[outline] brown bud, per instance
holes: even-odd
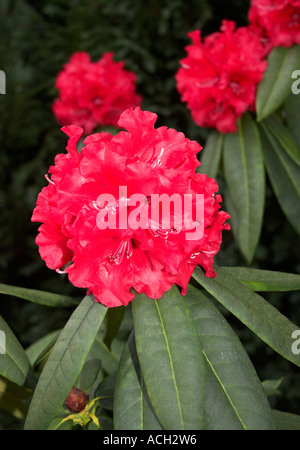
[[[65,404],[70,411],[75,412],[81,412],[86,406],[88,402],[89,398],[90,397],[83,392],[83,391],[73,387],[65,401]]]

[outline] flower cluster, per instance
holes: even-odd
[[[215,195],[218,188],[215,180],[194,172],[199,163],[196,155],[201,149],[198,143],[185,138],[184,134],[165,127],[155,128],[156,114],[137,108],[122,112],[118,125],[124,129],[114,136],[108,133],[96,133],[85,138],[84,145],[79,154],[76,145],[83,129],[75,126],[64,127],[63,131],[69,136],[67,153],[56,155],[55,165],[50,167],[47,177],[49,184],[40,191],[31,221],[42,222],[36,241],[42,258],[49,268],[66,272],[71,282],[78,287],[85,288],[94,295],[96,300],[110,307],[128,304],[135,297],[132,288],[137,292],[146,294],[150,298],[159,298],[176,283],[181,287],[184,295],[194,267],[199,264],[210,278],[215,276],[212,263],[222,241],[222,230],[230,228],[226,221],[230,215],[220,210],[221,196]],[[201,223],[193,217],[194,211],[179,210],[174,207],[160,214],[156,223],[150,213],[153,192],[170,198],[175,194],[181,198],[191,194],[195,206],[197,195],[201,197],[203,209]],[[125,226],[110,227],[105,225],[117,217],[124,216],[126,211],[128,219]],[[130,226],[130,213],[134,214],[137,223],[137,216],[146,218],[145,227]],[[144,201],[135,210],[129,201],[136,194],[143,194]],[[188,239],[186,234],[201,224],[202,232],[197,239]],[[176,215],[185,216],[183,228],[175,228]],[[100,197],[109,195],[116,201],[100,201]],[[120,197],[120,185],[127,193]],[[169,217],[169,226],[164,225]]]
[[[257,35],[250,31],[248,27],[235,28],[235,22],[224,20],[220,31],[207,36],[203,41],[201,37],[201,32],[197,30],[189,33],[193,45],[186,46],[187,56],[181,60],[181,67],[176,74],[177,88],[181,95],[182,101],[187,103],[196,124],[203,127],[212,127],[223,133],[235,132],[237,128],[237,120],[246,110],[254,110],[257,85],[262,79],[267,64],[264,58],[264,49]]]
[[[249,20],[251,25],[251,29],[260,37],[264,45],[267,54],[276,46],[290,47],[294,44],[300,44],[300,0],[252,0],[249,12]]]
[[[141,104],[141,98],[136,92],[136,75],[130,71],[124,70],[124,62],[113,62],[113,53],[105,53],[99,61],[95,62],[91,62],[90,57],[86,52],[77,52],[71,58],[62,71],[58,74],[55,86],[59,91],[59,96],[54,102],[53,107],[53,111],[58,121],[62,125],[76,125],[82,127],[85,134],[89,134],[99,125],[106,126],[104,125],[118,126],[118,120],[121,114],[125,109],[137,106]]]

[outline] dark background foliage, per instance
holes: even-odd
[[[179,61],[185,54],[184,47],[190,42],[186,34],[193,29],[203,29],[203,36],[218,30],[223,19],[235,20],[239,26],[246,25],[249,0],[146,0],[142,1],[126,0],[50,0],[46,1],[20,0],[0,0],[0,69],[6,73],[6,95],[0,95],[0,203],[1,213],[0,236],[0,282],[9,284],[80,296],[84,293],[73,287],[66,278],[50,271],[40,259],[35,241],[38,225],[30,220],[38,193],[46,183],[44,177],[56,154],[65,151],[66,137],[62,132],[51,111],[51,105],[57,93],[54,87],[55,78],[74,51],[80,50],[89,52],[93,60],[99,59],[104,52],[113,51],[117,61],[124,60],[128,69],[134,71],[138,78],[138,92],[144,97],[142,107],[157,113],[159,117],[157,124],[175,128],[203,145],[209,131],[198,127],[192,121],[188,110],[181,102],[175,86],[174,76],[179,66]],[[285,220],[269,187],[263,231],[253,262],[253,267],[299,273],[299,238]],[[300,376],[295,367],[277,355],[230,315],[224,312],[244,343],[261,379],[284,377],[280,395],[271,399],[272,406],[300,414]],[[20,340],[25,348],[41,336],[64,325],[70,311],[53,310],[6,296],[1,296],[0,311]],[[266,294],[265,298],[296,323],[300,323],[299,297],[297,293]],[[226,232],[217,263],[225,265],[245,265],[230,232]],[[218,179],[221,194],[223,181],[221,174]]]

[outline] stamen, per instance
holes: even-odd
[[[111,212],[111,214],[117,214],[121,208],[127,205],[127,203],[130,199],[123,197],[116,201],[109,203],[107,201],[103,202],[95,201],[91,201],[88,206],[89,209],[95,209],[99,211],[105,209]]]
[[[48,174],[46,174],[45,177],[48,182],[54,185],[56,184],[50,179]]]
[[[160,237],[167,240],[170,230],[166,230],[161,227],[160,224],[157,223],[150,219],[148,229],[151,234],[156,238],[156,237]]]
[[[169,230],[164,230],[159,228],[155,230],[154,230],[150,228],[149,230],[151,234],[155,237],[159,237],[163,239],[167,239],[169,234]]]
[[[58,269],[56,269],[56,273],[61,274],[63,274],[68,273],[66,271]]]
[[[117,265],[121,264],[123,260],[125,255],[128,260],[131,257],[133,253],[133,248],[132,241],[131,239],[127,241],[122,240],[113,255],[109,257],[110,261]]]
[[[99,211],[105,208],[105,205],[96,201],[91,201],[88,206],[89,209],[95,209]]]
[[[132,255],[133,253],[133,248],[132,241],[131,238],[128,242],[127,240],[127,245],[126,256],[128,260]]]
[[[153,160],[148,163],[150,166],[150,167],[154,168],[159,167],[162,163],[162,162],[160,158],[161,158],[163,154],[165,149],[163,147],[160,152],[160,153],[157,158]]]
[[[150,219],[149,222],[150,226],[148,226],[148,231],[155,237],[159,237],[163,239],[167,239],[168,238],[170,234],[176,234],[180,232],[181,230],[177,228],[166,229],[162,228],[160,224],[157,223]]]
[[[190,259],[195,259],[198,255],[202,254],[211,255],[215,254],[215,251],[201,251],[193,253],[190,257]]]

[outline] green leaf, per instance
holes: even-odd
[[[294,70],[298,69],[298,67],[300,56],[300,46],[296,45],[289,48],[277,47],[271,52],[268,58],[268,65],[263,79],[259,85],[257,91],[256,102],[257,120],[259,121],[265,118],[271,114],[284,102],[291,90],[292,82],[291,75]]]
[[[92,359],[85,362],[83,367],[77,380],[75,386],[79,389],[85,391],[83,392],[88,392],[91,388],[97,379],[99,375],[102,366],[101,361],[102,360],[96,359]]]
[[[243,426],[242,424],[230,403],[224,389],[213,372],[208,363],[206,363],[205,401],[205,430],[244,430]]]
[[[198,266],[193,273],[193,278],[211,294],[216,299],[268,345],[285,358],[300,367],[300,355],[295,355],[292,351],[292,333],[299,328],[283,315],[263,298],[241,283],[226,270],[215,265],[217,275],[214,279],[206,277],[201,269]]]
[[[196,172],[207,175],[207,176],[212,178],[216,178],[218,171],[220,163],[223,144],[224,136],[223,134],[213,130],[209,135],[203,149],[201,150],[200,157],[201,166],[196,169]]]
[[[223,156],[225,181],[230,195],[230,201],[228,204],[228,211],[231,215],[232,228],[238,243],[240,249],[247,262],[251,262],[260,237],[263,217],[265,196],[265,175],[261,143],[258,130],[255,122],[251,120],[250,116],[246,114],[238,122],[238,132],[225,135]],[[231,211],[231,203],[233,206],[233,211]]]
[[[263,123],[271,134],[272,134],[293,161],[298,165],[300,165],[300,150],[293,136],[287,128],[283,124],[281,120],[277,116],[273,115],[263,121]]]
[[[88,426],[88,430],[92,430],[94,431],[99,430],[98,426],[92,421],[91,421]]]
[[[56,330],[52,332],[41,338],[32,344],[26,349],[26,353],[28,357],[30,362],[33,367],[40,363],[41,361],[48,351],[52,348],[56,341],[61,331],[62,330]]]
[[[38,382],[29,410],[25,425],[25,429],[46,429],[58,413],[66,398],[75,383],[106,314],[107,308],[100,304],[95,302],[92,297],[86,296],[73,313],[61,333],[45,365]]]
[[[272,186],[280,206],[286,217],[297,232],[300,233],[300,168],[287,154],[278,141],[269,131],[262,121],[261,126],[262,131],[261,134],[266,168]]]
[[[238,429],[261,430],[274,429],[274,425],[270,407],[263,388],[254,368],[242,344],[223,316],[209,299],[193,286],[189,286],[185,300],[197,327],[206,361],[212,373],[206,380],[206,429]]]
[[[120,360],[119,368],[117,374],[114,395],[114,428],[117,430],[160,430],[162,429],[154,412],[148,396],[144,381],[142,377],[135,345],[134,333],[132,332],[125,347]]]
[[[125,313],[125,309],[124,305],[116,308],[110,308],[106,316],[106,333],[104,337],[103,342],[105,343],[109,350],[111,350],[111,345],[118,331]]]
[[[32,394],[31,390],[22,386],[18,386],[18,385],[0,376],[0,409],[7,411],[15,417],[19,419],[24,420],[26,416],[28,408],[24,400],[29,398]]]
[[[300,120],[300,94],[295,95],[292,92],[286,100],[284,107],[286,114],[286,118],[287,126],[295,139],[299,148],[300,148],[300,126],[299,128]]]
[[[148,394],[156,414],[164,429],[172,430],[193,429],[203,429],[204,410],[205,363],[201,348],[200,340],[194,323],[185,303],[176,286],[175,286],[159,300],[150,299],[143,295],[137,295],[133,301],[132,306],[137,352]]]
[[[25,384],[32,375],[30,362],[25,351],[16,337],[8,325],[0,315],[0,375],[1,375],[15,383],[21,386]]]
[[[53,420],[50,425],[49,424],[48,430],[71,430],[73,426],[73,421],[71,420],[61,423],[62,419],[63,418],[59,417],[54,419]],[[62,423],[61,424],[61,425],[58,424]]]
[[[108,376],[101,381],[96,390],[94,395],[96,398],[100,397],[98,401],[99,405],[103,408],[105,409],[112,410],[113,412],[113,407],[114,393],[116,378],[116,373],[113,374]]]
[[[244,284],[254,291],[287,291],[300,290],[300,275],[274,271],[257,269],[241,267],[223,267],[223,269]]]
[[[101,361],[102,365],[102,369],[108,374],[112,374],[117,371],[119,359],[115,353],[109,350],[105,344],[103,342],[102,337],[101,339],[100,333],[98,333],[91,349],[91,353],[95,358],[99,358]]]
[[[276,410],[273,410],[273,415],[275,422],[277,431],[278,430],[300,430],[300,416],[295,414],[280,411]]]
[[[283,377],[278,380],[266,380],[262,382],[262,385],[265,391],[267,396],[271,396],[280,394],[280,392],[278,389],[283,380]]]
[[[0,293],[9,295],[24,299],[38,304],[54,307],[64,307],[73,306],[79,304],[72,297],[64,296],[59,294],[55,294],[48,292],[31,289],[24,288],[2,284],[0,284]]]
[[[113,422],[112,418],[104,415],[100,415],[98,418],[100,425],[101,429],[104,430],[114,430],[113,423]]]

